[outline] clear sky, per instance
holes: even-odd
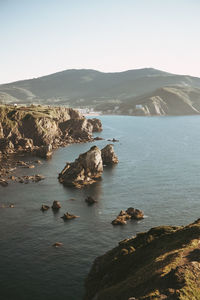
[[[72,68],[80,69],[85,68],[94,69],[106,72],[112,72],[138,68],[151,67],[178,74],[187,74],[200,77],[200,0],[0,0],[0,83],[10,82],[16,80],[32,78]]]

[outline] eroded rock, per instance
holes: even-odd
[[[141,210],[130,207],[126,211],[122,210],[121,210],[119,214],[111,223],[114,225],[122,225],[127,224],[127,220],[130,219],[140,220],[144,218],[144,214]]]
[[[101,177],[103,170],[103,166],[101,154],[101,150],[98,147],[94,146],[89,149],[91,150],[79,155],[79,157],[75,160],[76,161],[71,163],[67,163],[65,167],[59,175],[59,181],[64,184],[68,186],[74,186],[79,188],[89,184],[93,183],[98,179]]]
[[[102,160],[104,165],[107,165],[114,164],[118,163],[118,159],[114,151],[114,148],[112,144],[109,144],[105,146],[101,151]]]

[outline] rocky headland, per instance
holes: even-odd
[[[137,234],[136,237],[121,241],[118,246],[95,260],[87,278],[85,283],[86,289],[84,300],[108,300],[112,299],[119,300],[151,300],[155,299],[184,300],[200,299],[200,218],[193,223],[186,226],[162,226],[153,228],[146,232]]]
[[[17,164],[8,160],[9,156],[16,154],[30,153],[43,158],[48,158],[52,156],[53,149],[73,143],[80,143],[92,141],[94,140],[92,133],[98,131],[102,131],[102,126],[101,121],[97,119],[87,119],[76,110],[70,108],[60,107],[41,106],[39,105],[24,106],[0,105],[0,182],[2,186],[6,186],[12,171],[20,165]],[[19,182],[27,182],[28,178],[19,178]],[[25,167],[35,168],[33,164]],[[34,178],[30,178],[30,180],[34,180]],[[24,167],[24,165],[19,167]]]
[[[82,188],[86,185],[91,184],[101,178],[103,171],[103,165],[114,164],[118,163],[118,158],[114,152],[113,145],[107,145],[101,150],[96,146],[91,147],[89,151],[79,155],[79,157],[73,162],[69,163],[67,162],[64,168],[60,173],[58,178],[60,182],[67,186],[73,186],[78,188]]]

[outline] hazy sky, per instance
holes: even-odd
[[[151,67],[178,74],[187,74],[200,77],[200,0],[0,0],[0,83],[8,82],[21,79],[36,77],[71,68],[89,68],[107,72],[112,72],[145,67]]]

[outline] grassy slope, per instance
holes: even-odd
[[[199,242],[200,232],[200,221],[184,227],[179,227],[163,226],[152,229],[146,233],[137,234],[136,238],[123,241],[118,246],[101,257],[97,258],[87,279],[86,284],[87,291],[85,299],[89,300],[93,298],[95,294],[99,295],[94,300],[108,300],[112,299],[119,300],[128,300],[130,296],[139,299],[172,299],[191,300],[200,299],[200,246]]]

